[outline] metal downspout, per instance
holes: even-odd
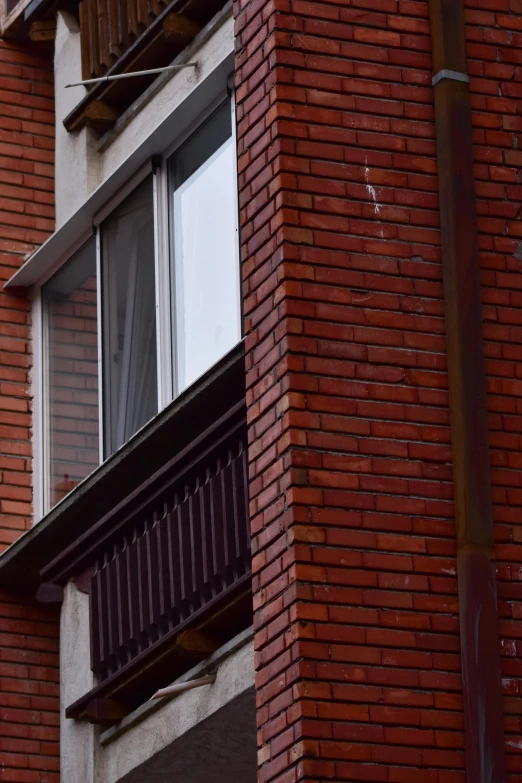
[[[430,0],[439,188],[442,255],[446,325],[457,548],[457,558],[467,777],[468,783],[503,783],[505,779],[505,758],[496,583],[483,347],[469,79],[466,70],[464,10],[462,0]]]

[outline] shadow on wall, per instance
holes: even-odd
[[[256,723],[255,694],[254,689],[250,688],[158,753],[123,777],[117,783],[163,783],[167,780],[176,783],[228,783],[235,780],[239,783],[255,783],[257,776]]]

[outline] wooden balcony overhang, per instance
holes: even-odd
[[[0,588],[34,596],[42,584],[41,571],[90,530],[93,525],[122,503],[129,493],[129,487],[135,489],[146,481],[237,404],[245,404],[245,382],[244,349],[241,342],[238,346],[150,422],[119,450],[101,465],[46,515],[0,555]],[[47,591],[49,596],[57,596],[57,590]]]
[[[114,724],[163,686],[246,628],[252,623],[250,534],[248,516],[248,482],[245,403],[239,402],[174,458],[114,508],[43,570],[43,578],[62,585],[73,577],[82,590],[89,593],[91,636],[91,662],[97,685],[65,710],[68,718],[86,718],[95,723]]]
[[[85,718],[98,723],[115,723],[146,700],[157,690],[252,624],[250,535],[248,512],[248,471],[246,414],[244,402],[239,401],[179,453],[105,515],[43,570],[42,578],[63,585],[73,577],[78,587],[89,594],[91,653],[91,667],[95,675],[95,686],[65,710],[68,718]]]
[[[79,7],[83,79],[137,72],[168,66],[226,4],[226,0],[130,0],[81,0]],[[111,127],[118,118],[155,79],[155,74],[93,84],[83,99],[64,120],[64,126],[70,132],[78,130],[85,125],[104,131]]]
[[[89,594],[91,664],[95,686],[65,711],[67,716],[111,725],[148,699],[156,689],[166,685],[252,624],[250,535],[248,509],[248,474],[244,355],[241,343],[204,377],[181,396],[63,500],[47,516],[0,557],[0,586],[34,592],[38,585],[40,601],[60,602],[64,585],[73,579],[78,589]]]
[[[219,13],[232,4],[230,0],[29,0],[18,0],[13,7],[3,34],[12,38],[29,39],[44,46],[52,46],[55,35],[55,22],[57,11],[65,10],[79,18],[82,67],[82,80],[138,72],[170,65],[208,24],[219,19]],[[157,75],[146,75],[91,85],[85,96],[63,121],[66,129],[72,132],[87,126],[100,131],[108,130],[118,118],[156,79]]]
[[[202,661],[202,672],[213,671],[211,662],[206,667],[204,660],[210,657],[221,646],[252,625],[251,571],[248,571],[225,595],[217,598],[203,610],[191,616],[123,667],[114,672],[106,679],[73,703],[66,706],[65,715],[68,719],[87,720],[92,723],[109,726],[118,723],[140,705],[146,702],[156,690],[167,685]]]

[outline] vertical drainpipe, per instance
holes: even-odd
[[[459,602],[467,774],[468,783],[502,783],[505,779],[505,760],[495,565],[482,329],[469,79],[466,66],[463,0],[429,0],[432,32],[434,85],[443,274],[446,323],[452,450],[454,482]]]

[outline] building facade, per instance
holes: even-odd
[[[519,0],[337,0],[323,3],[304,0],[80,0],[4,0],[0,49],[0,246],[3,289],[0,295],[0,531],[0,779],[17,783],[99,783],[169,781],[456,783],[522,782],[522,526],[521,436],[522,430],[521,228],[522,6]],[[150,698],[174,683],[177,693]]]

